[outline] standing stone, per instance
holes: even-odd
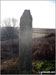
[[[32,18],[29,10],[25,10],[23,14],[20,19],[20,26],[19,39],[19,73],[22,74],[30,74],[32,71]]]

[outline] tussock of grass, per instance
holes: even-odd
[[[43,61],[36,61],[32,63],[33,69],[32,67],[32,71],[35,73],[38,73],[40,71],[54,71],[55,69],[55,61],[54,60],[50,60],[50,61],[45,60]]]

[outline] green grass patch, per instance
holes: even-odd
[[[48,60],[41,61],[43,60],[39,61],[36,61],[32,62],[33,69],[32,67],[32,69],[34,73],[38,73],[40,71],[54,71],[55,69],[55,61],[54,60],[46,61]]]

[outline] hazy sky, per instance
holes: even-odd
[[[53,1],[1,1],[1,22],[6,19],[9,18],[14,18],[18,19],[18,25],[19,27],[20,19],[20,18],[25,9],[29,9],[31,12],[31,14],[33,18],[33,26],[31,27],[36,28],[55,28],[55,2]]]

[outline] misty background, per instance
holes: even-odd
[[[29,9],[31,12],[31,16],[32,14],[33,21],[32,25],[34,25],[31,27],[36,28],[42,28],[55,29],[55,0],[51,0],[53,1],[1,1],[1,26],[5,26],[3,22],[5,21],[3,20],[5,20],[9,21],[6,19],[10,18],[10,19],[14,18],[17,19],[17,23],[16,27],[20,27],[20,18],[22,14],[25,9]],[[13,26],[12,23],[11,26]]]

